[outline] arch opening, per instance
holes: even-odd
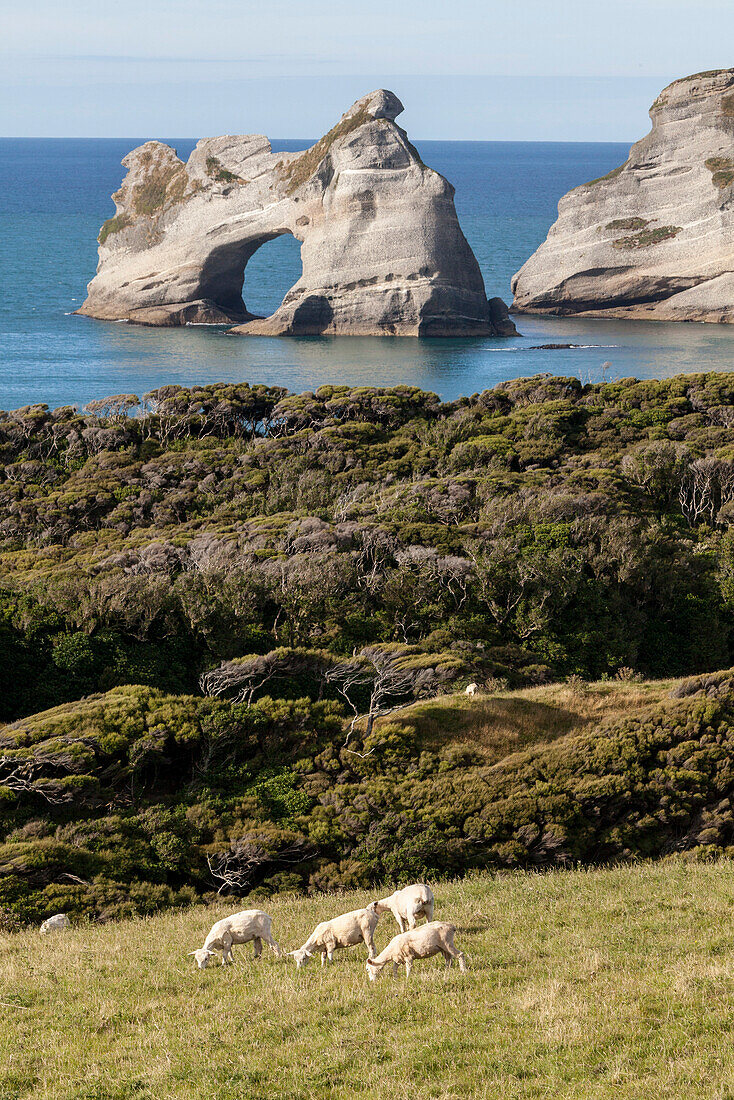
[[[212,302],[236,322],[269,317],[278,309],[287,293],[302,275],[301,243],[285,228],[277,232],[261,235],[245,242],[225,245],[212,251],[201,272],[199,296]]]

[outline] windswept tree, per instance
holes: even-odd
[[[436,695],[441,686],[459,675],[463,667],[463,660],[452,653],[426,653],[418,647],[399,644],[367,646],[350,659],[336,662],[326,673],[326,682],[334,685],[353,713],[350,736],[358,720],[365,718],[365,740],[370,736],[376,719],[387,715],[416,700]]]
[[[284,679],[310,672],[323,673],[324,666],[331,659],[318,651],[282,647],[263,655],[249,655],[222,662],[219,666],[204,673],[200,678],[200,688],[204,694],[217,697],[224,696],[235,702],[251,704],[256,694],[274,679]]]
[[[427,653],[419,647],[395,643],[367,646],[347,659],[317,650],[280,648],[263,655],[252,655],[226,661],[200,677],[200,689],[209,696],[227,696],[235,701],[251,704],[256,694],[273,680],[309,674],[320,684],[322,691],[331,687],[347,705],[353,715],[350,727],[350,737],[358,721],[365,720],[365,740],[371,733],[376,719],[387,715],[417,700],[435,695],[441,686],[458,677],[464,669],[464,659],[453,653]]]

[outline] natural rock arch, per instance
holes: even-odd
[[[199,291],[202,300],[209,301],[227,318],[245,321],[256,316],[248,310],[244,295],[244,288],[248,263],[259,249],[281,236],[294,236],[288,227],[265,233],[256,232],[254,236],[246,235],[243,239],[214,248],[202,263],[200,276]]]
[[[426,166],[395,119],[403,107],[393,93],[382,90],[358,100],[327,135],[305,152],[273,154],[265,136],[221,137],[200,141],[185,165],[168,145],[150,141],[129,153],[122,163],[129,171],[114,199],[117,213],[100,229],[99,265],[80,313],[104,319],[125,319],[145,324],[234,323],[241,334],[291,335],[312,334],[485,335],[515,331],[500,300],[487,301],[480,269],[458,223],[451,184]],[[266,242],[288,232],[301,242],[302,274],[273,315],[262,319],[248,312],[241,293],[248,259]]]

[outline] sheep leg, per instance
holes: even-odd
[[[405,963],[406,977],[406,981],[410,976],[412,965],[412,959],[406,958]]]
[[[368,930],[363,933],[363,938],[368,950],[368,957],[373,959],[376,955],[376,951],[373,937],[370,931]]]
[[[393,961],[392,967],[393,977],[394,978],[396,978],[398,974],[399,968],[398,963]]]
[[[262,939],[259,937],[253,937],[254,954],[254,958],[259,958],[262,953]]]
[[[444,956],[446,959],[447,968],[451,966],[453,959],[457,959],[458,961],[460,972],[465,973],[467,969],[465,957],[463,953],[459,951],[452,945],[448,945],[444,951]]]
[[[222,939],[222,965],[227,965],[227,963],[233,963],[234,961],[231,949],[233,942],[231,936],[226,932]]]
[[[277,957],[281,957],[282,952],[278,943],[273,939],[271,934],[263,934],[262,938],[268,945]]]
[[[428,923],[430,923],[433,921],[434,911],[434,900],[429,900],[431,901],[426,902],[423,908],[424,914]]]
[[[326,965],[327,953],[325,949],[323,949],[321,953],[321,966],[322,968]]]
[[[416,927],[417,921],[415,912],[410,912],[407,916],[407,920],[408,930],[412,931]]]

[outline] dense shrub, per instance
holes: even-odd
[[[647,707],[632,715],[520,751],[489,766],[482,756],[444,736],[444,746],[427,747],[417,727],[400,719],[376,725],[367,739],[346,739],[342,708],[336,702],[264,697],[250,705],[164,695],[146,688],[122,688],[15,723],[4,731],[0,744],[0,908],[8,920],[34,920],[61,909],[102,919],[187,903],[219,889],[241,894],[288,889],[314,890],[464,872],[473,868],[537,867],[658,856],[691,848],[734,854],[734,670],[718,680],[729,688],[712,699],[703,690]]]
[[[651,676],[711,671],[734,660],[734,541],[728,527],[734,512],[734,397],[729,376],[712,374],[588,385],[550,375],[508,382],[477,396],[446,404],[410,386],[383,390],[331,385],[301,396],[257,385],[164,386],[142,398],[126,394],[94,402],[86,412],[33,406],[0,415],[0,719],[6,720],[123,683],[144,683],[173,692],[195,691],[200,673],[223,660],[286,646],[307,646],[345,655],[372,643],[429,644],[438,623],[455,645],[473,647],[513,682],[523,682],[525,666],[544,665],[556,676],[613,674],[622,665]],[[513,652],[509,668],[498,656]]]

